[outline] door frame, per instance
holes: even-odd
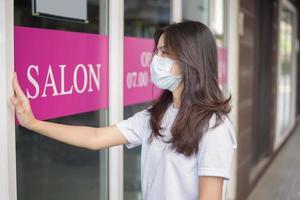
[[[239,88],[239,84],[238,86],[239,78],[239,36],[243,31],[244,26],[243,19],[239,6],[239,0],[229,0],[226,2],[230,5],[227,5],[227,17],[228,21],[227,26],[227,36],[228,44],[227,42],[228,54],[228,64],[227,62],[228,68],[228,87],[232,96],[232,110],[230,113],[230,117],[233,123],[237,140],[239,136],[238,133],[238,127],[239,122],[238,117],[238,110]],[[222,195],[230,200],[236,199],[237,193],[237,181],[238,163],[238,159],[239,143],[237,150],[234,155],[232,165],[231,172],[232,176],[230,181],[227,187],[226,195]]]
[[[13,41],[14,35],[14,14],[13,10],[14,6],[14,0],[0,0],[0,66],[1,70],[0,77],[0,125],[0,164],[0,199],[17,200],[16,169],[16,162],[15,139],[15,123],[13,106],[9,103],[9,97],[13,94],[13,90],[11,84],[11,79],[13,75],[14,67],[14,45]]]
[[[114,124],[123,119],[124,108],[123,97],[123,74],[124,46],[124,0],[121,1],[117,0],[110,0],[109,3],[109,123],[110,125]],[[124,152],[123,145],[113,147],[109,148],[109,200],[118,200],[124,198]],[[182,19],[182,0],[170,0],[171,6],[171,22],[180,22]]]
[[[123,119],[123,59],[124,51],[123,53],[124,45],[124,0],[110,0],[108,4],[109,8],[109,75],[109,125],[115,124],[117,122]],[[123,199],[123,145],[119,145],[117,146],[109,148],[109,200],[116,200]]]

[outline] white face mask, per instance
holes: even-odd
[[[174,91],[179,84],[181,83],[182,77],[181,75],[177,76],[176,76],[170,73],[172,65],[175,61],[169,58],[156,55],[154,55],[151,63],[150,64],[151,81],[159,88],[162,89],[167,89],[171,91]]]

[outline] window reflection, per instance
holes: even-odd
[[[293,12],[289,9],[287,7],[283,6],[280,12],[279,35],[279,44],[278,67],[278,72],[277,81],[278,85],[277,92],[277,139],[277,143],[284,139],[289,130],[293,125],[294,119],[294,110],[295,98],[293,92],[295,86],[294,61],[294,44],[295,38],[293,24],[295,20],[295,16]]]

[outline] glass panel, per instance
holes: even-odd
[[[227,27],[226,24],[226,13],[227,9],[226,8],[227,4],[228,4],[226,0],[211,0],[210,3],[210,23],[209,21],[210,27],[211,29],[214,34],[216,39],[217,45],[219,48],[224,47],[226,47],[226,31],[225,31]]]
[[[279,35],[279,44],[278,67],[278,72],[277,81],[278,85],[277,92],[277,103],[276,142],[276,147],[282,142],[289,132],[293,126],[294,123],[295,95],[292,93],[295,92],[295,54],[295,45],[296,41],[295,34],[296,30],[294,24],[295,24],[296,16],[294,12],[288,7],[283,4],[280,10]]]
[[[134,0],[125,0],[124,5],[124,22],[125,36],[130,36],[148,38],[152,38],[154,33],[157,28],[162,27],[170,23],[170,0],[148,0],[144,1]]]
[[[145,38],[153,38],[154,33],[157,28],[162,27],[170,23],[170,0],[163,0],[159,1],[153,0],[142,1],[136,0],[125,0],[124,5],[124,19],[125,37],[128,36],[132,37]],[[141,146],[128,150],[125,146],[124,151],[124,200],[142,200],[141,187],[141,170],[140,166],[141,158]],[[125,106],[124,109],[124,120],[131,116],[135,113],[147,107],[150,102],[143,102],[138,104]],[[140,44],[141,46],[144,44]]]
[[[219,83],[220,87],[222,88],[224,92],[227,92],[228,87],[227,72],[228,74],[227,55],[227,12],[228,0],[191,0],[187,1],[182,1],[182,8],[183,20],[194,20],[199,21],[210,27],[211,31],[214,33],[218,50],[218,59],[219,67],[218,65]]]
[[[108,200],[108,153],[107,149],[99,151],[92,151],[64,144],[32,132],[16,124],[16,148],[17,170],[17,192],[18,200],[44,200],[65,199],[80,200],[84,199],[97,200]],[[14,0],[14,20],[16,26],[31,27],[56,30],[63,30],[69,32],[82,32],[94,34],[107,34],[107,4],[106,0],[88,0],[88,23],[83,23],[32,16],[31,0]],[[54,122],[73,125],[84,125],[96,127],[108,125],[108,109],[103,109],[47,120]],[[51,112],[49,108],[45,108],[45,112]],[[16,61],[20,57],[15,57]],[[66,77],[71,75],[65,74]],[[55,57],[56,55],[50,55]]]
[[[209,0],[190,0],[188,1],[182,1],[182,14],[183,20],[192,20],[199,21],[207,25],[209,25]]]

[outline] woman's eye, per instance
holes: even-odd
[[[162,55],[167,55],[167,51],[165,50],[160,50],[156,49],[154,52],[154,56],[155,55],[159,54],[160,51]]]

